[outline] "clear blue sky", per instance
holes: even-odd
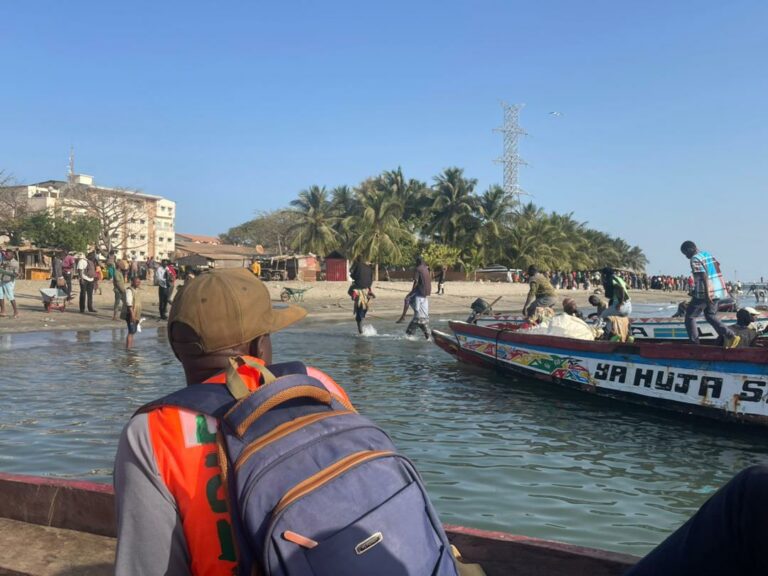
[[[93,175],[103,185],[134,187],[178,202],[178,231],[213,235],[250,218],[256,210],[283,207],[308,185],[355,185],[366,177],[401,165],[407,176],[427,180],[453,164],[479,180],[479,192],[501,180],[501,136],[491,130],[502,123],[501,100],[526,104],[520,120],[530,136],[521,142],[520,152],[531,165],[521,170],[521,185],[548,211],[573,212],[576,218],[642,247],[650,260],[649,272],[686,273],[688,263],[678,250],[682,240],[691,239],[720,259],[727,276],[747,280],[768,275],[764,210],[768,185],[768,3],[759,0],[703,1],[596,1],[350,2],[146,1],[122,2],[48,0],[0,4],[0,48],[0,166],[22,183],[65,177],[70,145],[76,148],[76,171]]]

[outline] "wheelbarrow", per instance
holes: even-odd
[[[281,292],[280,297],[281,301],[286,302],[292,300],[298,302],[304,300],[304,293],[312,288],[305,288],[301,289],[297,288],[284,287]]]
[[[68,296],[66,292],[59,288],[42,288],[40,291],[44,308],[46,312],[50,312],[52,310],[58,310],[62,312],[65,310],[66,302]]]

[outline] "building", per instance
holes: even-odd
[[[193,234],[188,234],[176,232],[175,237],[176,242],[182,242],[202,244],[218,245],[222,244],[221,240],[217,237]]]
[[[88,215],[99,219],[102,230],[99,248],[106,251],[114,250],[120,258],[144,260],[151,256],[157,259],[172,258],[175,251],[175,202],[162,197],[129,190],[95,185],[92,176],[76,174],[68,181],[50,180],[38,183],[11,187],[16,193],[19,199],[24,201],[29,212],[46,211],[53,215],[67,218],[82,215]]]

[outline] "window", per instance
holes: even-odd
[[[129,222],[132,224],[136,223],[136,219],[134,218],[130,218]]]
[[[145,256],[145,252],[143,251],[141,251],[140,254],[141,256]]]
[[[135,240],[136,238],[136,234],[131,234],[130,237],[130,239]]]
[[[146,224],[146,220],[144,219],[140,219],[140,224]]]
[[[162,237],[159,237],[159,241],[162,242],[164,241],[164,237],[160,236]]]
[[[131,254],[135,256],[136,254],[136,250],[131,250]]]
[[[146,237],[143,233],[141,236],[140,234],[140,239],[143,240],[147,239],[146,238]]]
[[[111,238],[115,239],[119,238],[119,234],[117,233],[113,233],[111,236]]]

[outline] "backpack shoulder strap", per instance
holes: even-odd
[[[221,419],[227,411],[235,405],[236,400],[230,393],[226,386],[215,384],[193,384],[146,404],[138,409],[134,415],[145,413],[164,407],[175,407],[205,414],[216,418]],[[268,366],[269,371],[277,377],[285,376],[291,374],[307,374],[307,368],[302,362],[294,361],[275,364]]]

